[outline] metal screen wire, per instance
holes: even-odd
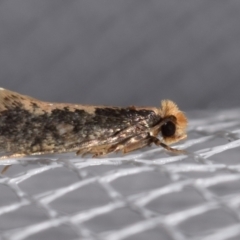
[[[1,175],[0,183],[0,233],[1,239],[19,240],[24,239],[67,239],[71,240],[82,239],[116,240],[125,239],[150,240],[154,239],[169,240],[223,240],[228,239],[235,240],[240,239],[240,119],[240,110],[215,111],[192,113],[189,118],[188,139],[172,146],[179,149],[186,149],[189,154],[185,155],[174,155],[159,147],[151,147],[125,155],[117,154],[112,154],[104,158],[83,158],[72,153],[68,154],[39,156],[2,160],[0,165],[13,164],[6,173]]]

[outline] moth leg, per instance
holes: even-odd
[[[136,134],[130,137],[124,139],[118,143],[114,144],[105,145],[104,152],[104,154],[96,155],[98,156],[108,154],[114,152],[122,151],[122,153],[126,153],[131,152],[135,150],[140,149],[146,146],[149,146],[152,142],[150,137],[149,139],[149,133],[142,133],[140,134]],[[109,146],[108,148],[106,147]],[[95,154],[94,156],[96,156]]]
[[[134,151],[138,149],[140,149],[146,146],[148,146],[152,143],[148,140],[150,139],[142,139],[140,140],[136,141],[138,142],[133,142],[129,144],[126,144],[122,150],[123,153],[128,153]]]
[[[128,138],[123,141],[112,146],[111,147],[109,150],[109,152],[116,152],[121,150],[123,153],[127,153],[144,147],[150,144],[152,144],[151,143],[147,137],[148,135],[148,133],[142,133],[144,134],[135,135]]]
[[[150,137],[150,141],[154,143],[156,146],[160,146],[166,149],[167,151],[180,154],[186,154],[186,151],[172,148],[169,146],[161,142],[157,137],[151,136]]]
[[[77,155],[82,154],[83,156],[89,153],[94,155],[92,156],[94,157],[104,155],[105,155],[112,152],[116,152],[122,150],[127,143],[129,144],[133,142],[139,141],[133,137],[142,139],[147,137],[149,133],[143,133],[142,131],[146,130],[146,127],[140,124],[132,126],[131,126],[126,128],[122,130],[116,134],[105,139],[99,140],[92,140],[84,142],[79,145],[79,149],[76,153]]]
[[[1,172],[1,174],[3,174],[13,165],[8,165],[4,166]]]
[[[119,146],[123,145],[124,146],[126,142],[134,136],[136,136],[136,134],[133,134],[128,137],[124,137],[120,135],[123,135],[129,128],[126,129],[118,134],[119,135],[109,137],[105,139],[99,140],[94,140],[86,141],[82,143],[80,143],[79,148],[76,153],[77,155],[81,155],[83,156],[90,153],[91,154],[93,154],[93,157],[104,155],[105,155],[112,152],[118,151],[122,148]]]
[[[0,161],[2,159],[11,158],[22,157],[26,155],[27,154],[10,154],[12,155],[8,155],[0,157]],[[8,165],[4,166],[1,172],[1,174],[3,174],[13,165]]]
[[[81,152],[79,153],[83,155],[83,156],[89,153],[94,155],[91,156],[93,157],[97,157],[106,155],[113,152],[117,152],[121,150],[125,145],[125,141],[126,142],[130,139],[126,139],[120,142],[121,143],[113,144],[114,143],[105,144],[97,146],[92,146],[92,147],[88,149],[84,149],[80,150]]]
[[[83,146],[78,150],[76,154],[82,154],[82,156],[83,156],[90,153],[91,155],[92,153],[94,158],[95,157],[106,155],[113,152],[117,152],[124,149],[127,146],[137,142],[141,139],[146,138],[147,134],[145,133],[143,134],[139,134],[137,135],[135,134],[129,137],[125,138],[120,141],[116,143],[116,140],[113,138],[109,138],[106,142],[106,140],[98,142],[89,141],[89,143],[88,144],[84,143],[84,148]],[[141,148],[141,146],[140,146],[136,148]],[[144,146],[146,145],[145,143]]]
[[[76,155],[80,155],[82,154],[83,156],[89,153],[91,153],[91,150],[98,147],[102,145],[104,145],[105,142],[104,141],[90,140],[88,141],[87,141],[80,143],[77,152],[76,150]]]
[[[110,154],[109,149],[111,145],[111,144],[106,145],[105,143],[104,145],[93,147],[90,149],[89,153],[93,154],[92,155],[92,157],[97,157],[107,155],[109,152]]]
[[[104,141],[97,141],[99,142],[89,141],[88,144],[84,142],[84,145],[80,146],[79,150],[75,153],[78,155],[86,156],[84,155],[88,154],[93,154],[93,158],[94,157],[105,155],[109,153],[109,150],[108,150],[112,145],[112,143],[106,143],[105,139]]]

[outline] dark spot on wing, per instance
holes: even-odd
[[[71,125],[79,131],[84,124],[85,121],[88,114],[83,110],[71,111],[67,108],[61,109],[55,109],[50,113],[45,113],[38,115],[32,113],[22,107],[21,103],[14,102],[10,107],[0,113],[0,148],[5,148],[6,142],[11,142],[13,147],[19,151],[21,148],[30,151],[34,146],[38,145],[38,150],[41,150],[43,144],[47,144],[49,142],[53,142],[57,146],[65,143],[68,139],[61,135],[56,127],[61,124]],[[80,136],[75,136],[76,140]],[[34,107],[38,107],[35,104]]]
[[[35,111],[36,109],[40,108],[38,104],[34,102],[31,102],[30,104]]]
[[[10,98],[6,96],[7,97],[4,97],[5,102],[6,101],[10,101]]]

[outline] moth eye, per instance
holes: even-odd
[[[165,123],[164,124],[161,128],[162,135],[165,137],[169,137],[174,135],[176,131],[176,127],[174,123],[170,121],[169,121]]]

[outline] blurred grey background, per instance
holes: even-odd
[[[85,1],[67,0],[33,0],[11,1],[1,0],[0,5],[0,86],[36,97],[43,100],[50,101],[73,102],[85,104],[122,105],[159,105],[161,99],[167,98],[176,101],[181,108],[185,110],[195,109],[236,107],[240,105],[240,2],[220,0],[215,1],[143,0],[93,0]]]

